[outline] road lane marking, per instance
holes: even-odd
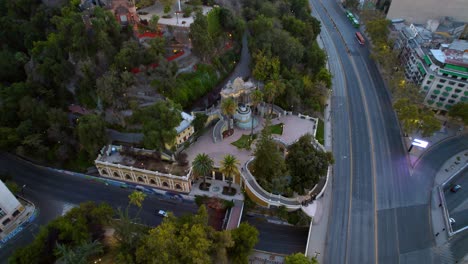
[[[373,191],[372,189],[373,196],[373,200],[374,228],[374,245],[375,259],[375,263],[378,263],[378,236],[377,229],[378,231],[377,212],[376,181],[376,174],[375,157],[374,152],[375,154],[375,148],[374,144],[373,131],[372,127],[370,123],[370,118],[367,100],[363,97],[364,93],[363,84],[359,74],[358,74],[356,65],[354,59],[350,55],[350,61],[353,66],[353,70],[356,76],[358,81],[358,85],[360,89],[362,101],[363,101],[369,134],[369,142],[371,146],[371,167],[373,183]]]

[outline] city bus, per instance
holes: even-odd
[[[365,44],[365,40],[360,32],[356,32],[355,35],[358,41],[361,45],[364,45]]]
[[[359,21],[355,15],[353,15],[353,13],[348,10],[345,11],[347,18],[351,21],[352,25],[356,28],[359,28],[360,24]]]

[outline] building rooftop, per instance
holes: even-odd
[[[108,145],[101,150],[101,155],[99,155],[97,161],[106,162],[114,164],[118,164],[130,167],[178,176],[185,176],[189,173],[190,169],[188,162],[181,162],[171,161],[171,157],[168,156],[155,151],[135,148],[124,146]]]
[[[456,40],[449,44],[442,44],[441,47],[443,49],[431,49],[430,51],[433,57],[439,61],[439,62],[444,63],[451,64],[463,67],[468,67],[468,42],[465,40]]]
[[[187,113],[183,112],[181,112],[182,120],[180,124],[176,128],[177,133],[180,133],[190,126],[195,117]]]

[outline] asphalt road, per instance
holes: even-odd
[[[445,198],[450,217],[454,219],[456,222],[452,227],[454,231],[463,227],[468,226],[468,168],[466,168],[459,173],[448,183],[446,188],[444,191]],[[455,193],[451,192],[450,189],[453,186],[458,184],[463,187]]]
[[[91,181],[54,172],[34,166],[8,154],[0,153],[0,167],[2,172],[8,171],[19,186],[26,185],[24,192],[25,197],[33,202],[40,211],[39,216],[30,227],[24,230],[11,241],[5,247],[0,250],[0,262],[6,262],[9,255],[13,252],[15,248],[23,246],[31,242],[34,235],[39,231],[39,227],[61,215],[69,209],[83,202],[87,201],[106,202],[116,208],[120,207],[125,208],[128,203],[128,196],[133,190],[124,189]],[[198,210],[196,204],[192,202],[174,203],[176,202],[159,199],[155,196],[147,196],[143,204],[143,208],[140,213],[140,218],[143,223],[151,226],[155,226],[161,223],[162,219],[160,216],[156,216],[155,211],[161,209],[173,212],[177,217],[187,213],[194,213]],[[130,213],[136,214],[137,209],[131,207]]]
[[[375,64],[370,58],[368,48],[357,43],[354,35],[357,29],[353,28],[336,2],[332,0],[310,0],[314,15],[319,16],[322,21],[322,37],[328,52],[330,68],[335,75],[332,100],[333,132],[333,152],[335,156],[332,202],[324,259],[326,263],[414,263],[424,260],[428,263],[438,263],[438,259],[431,249],[434,243],[429,215],[430,211],[430,190],[433,184],[434,172],[423,174],[417,171],[410,175],[406,150],[403,145],[399,126],[391,104],[390,97]],[[449,149],[431,154],[444,161],[452,153]],[[427,168],[418,167],[421,171]],[[344,75],[340,79],[337,75]]]
[[[25,185],[24,196],[35,204],[40,212],[36,220],[26,229],[21,232],[4,247],[0,251],[0,263],[6,263],[7,259],[16,248],[26,245],[32,241],[34,236],[39,230],[40,226],[44,225],[80,203],[87,201],[106,202],[115,208],[125,208],[128,203],[128,196],[133,190],[119,188],[111,185],[107,186],[103,184],[55,172],[32,165],[14,156],[4,153],[0,153],[0,173],[9,172],[20,186]],[[249,217],[249,221],[260,230],[259,243],[256,248],[262,250],[288,254],[296,252],[304,252],[307,239],[308,229],[267,223],[265,219],[256,217]],[[145,199],[140,215],[142,223],[152,226],[158,226],[162,221],[162,217],[156,215],[155,211],[161,209],[171,212],[177,216],[196,213],[197,207],[195,203],[186,201],[178,202],[162,199],[149,194]],[[130,206],[130,214],[135,214],[137,209]]]
[[[259,243],[255,247],[255,249],[265,251],[283,254],[304,253],[307,242],[307,238],[309,227],[296,227],[271,223],[267,222],[266,218],[247,216],[243,218],[243,222],[247,222],[256,227],[259,231]]]

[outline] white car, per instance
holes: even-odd
[[[449,221],[451,225],[455,224],[456,222],[454,218],[449,218]]]
[[[164,217],[168,217],[168,213],[166,211],[162,210],[157,210],[157,215],[163,216]]]

